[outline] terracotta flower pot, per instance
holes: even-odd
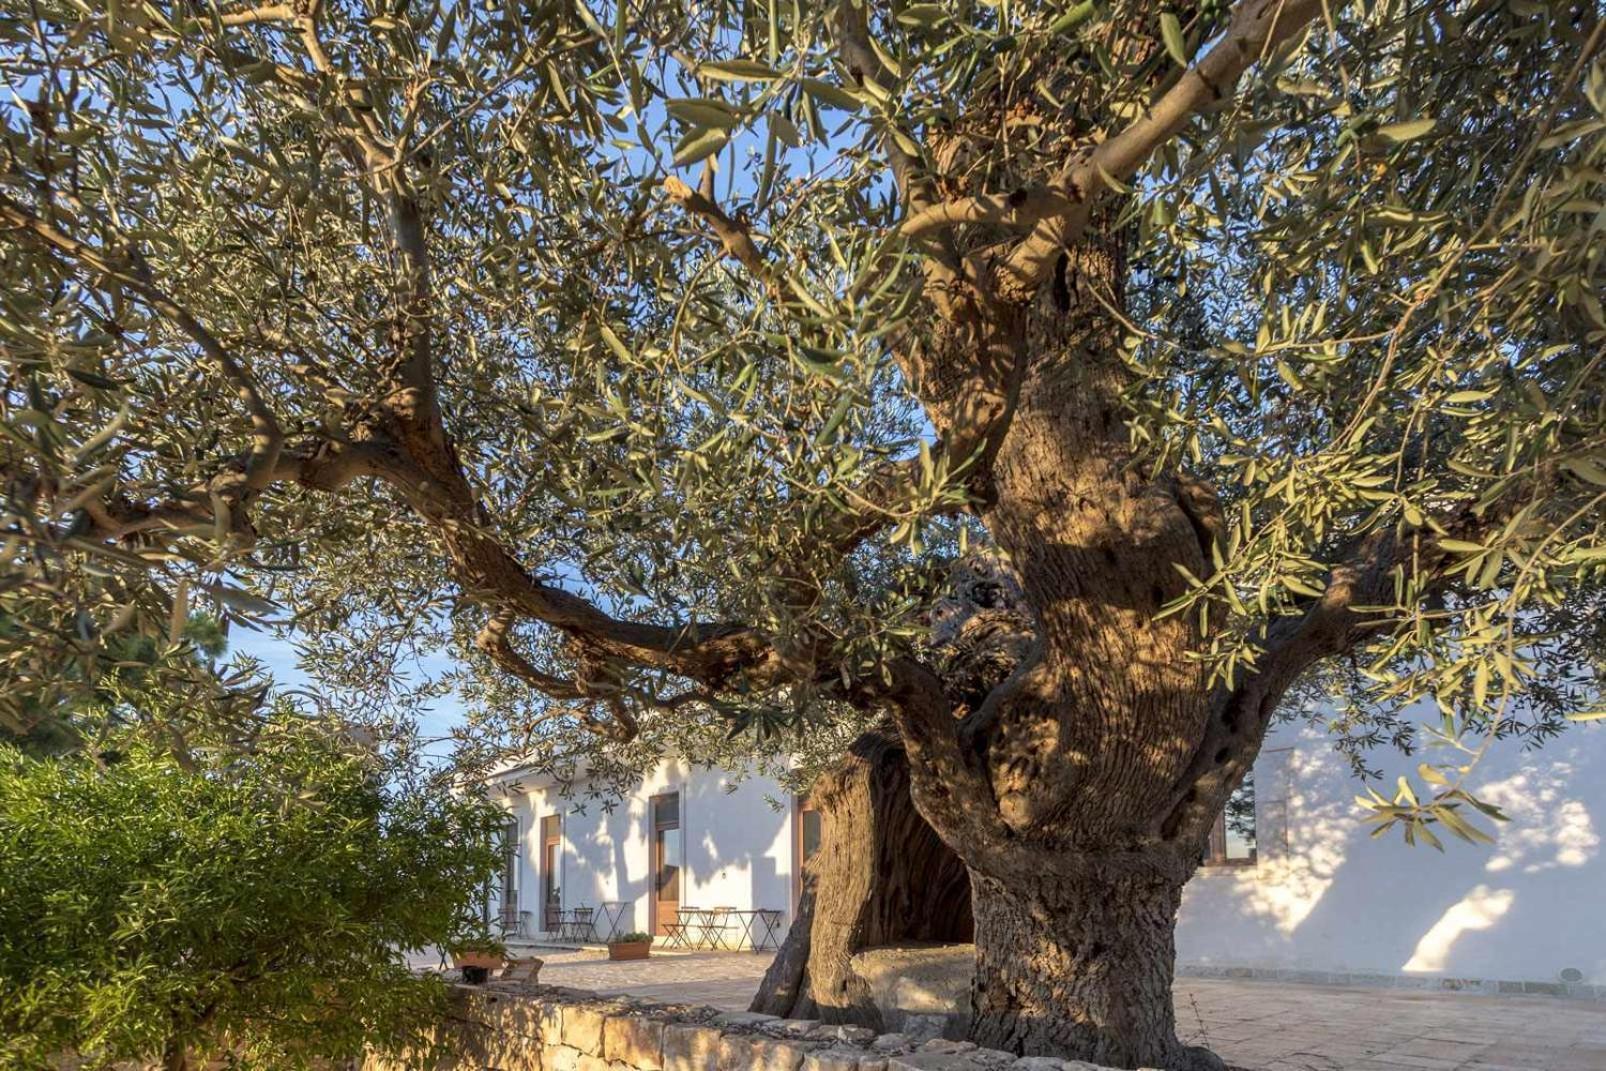
[[[609,960],[635,960],[649,958],[652,942],[650,938],[644,941],[620,942],[612,942],[608,944]]]
[[[502,955],[479,951],[466,951],[454,954],[454,965],[463,971],[464,982],[476,985],[484,983],[488,979],[490,971],[500,969],[505,966],[506,960]]]

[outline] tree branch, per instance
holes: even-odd
[[[906,237],[917,238],[963,224],[988,224],[1019,227],[1026,227],[1055,213],[1070,212],[1076,204],[1063,193],[1047,188],[1018,190],[1008,194],[983,194],[928,205],[905,220],[899,229]]]
[[[694,190],[672,174],[665,178],[662,185],[669,197],[691,214],[704,221],[714,233],[729,256],[738,262],[777,300],[781,299],[781,290],[768,261],[751,237],[748,226],[730,217],[707,193]]]
[[[986,778],[961,743],[960,724],[935,672],[912,658],[898,658],[887,664],[885,682],[862,685],[864,694],[889,708],[910,760],[911,786],[919,811],[945,840],[963,839],[968,853],[985,854],[985,846],[1006,843],[1011,834],[1001,817]]]
[[[113,543],[141,533],[168,532],[177,534],[194,530],[212,531],[218,521],[215,502],[235,503],[241,498],[246,484],[244,472],[248,460],[243,457],[226,462],[224,471],[190,490],[186,496],[152,504],[138,504],[119,497],[87,497],[80,504],[91,524],[75,533],[84,539]],[[325,441],[304,449],[283,451],[263,488],[282,482],[294,482],[308,489],[328,492],[339,490],[361,476],[379,476],[389,464],[389,450],[377,443],[338,444]],[[227,527],[236,534],[252,537],[247,512],[230,508]]]
[[[112,279],[139,295],[150,309],[177,325],[208,357],[215,361],[245,406],[253,431],[253,446],[245,467],[245,490],[260,490],[270,482],[285,436],[252,377],[234,356],[201,322],[153,283],[148,266],[134,254],[118,257],[64,233],[0,193],[0,220],[29,240],[62,255],[80,267]]]
[[[1246,69],[1267,52],[1295,36],[1323,11],[1323,0],[1246,0],[1236,11],[1223,37],[1152,104],[1144,115],[1091,150],[1067,162],[1048,189],[1017,192],[1008,196],[984,195],[933,206],[905,224],[915,234],[966,222],[994,222],[1034,229],[998,266],[997,292],[1007,300],[1027,301],[1050,276],[1061,251],[1081,235],[1098,203],[1111,192],[1110,182],[1124,182],[1133,177],[1154,151],[1175,136],[1192,117],[1228,96]]]
[[[862,85],[867,79],[886,89],[894,80],[871,44],[866,4],[843,0],[837,6],[835,15],[839,57],[853,78]],[[920,210],[932,203],[932,193],[922,160],[918,155],[909,153],[890,134],[884,138],[889,164],[897,185],[910,207]]]
[[[264,23],[290,23],[297,17],[294,7],[288,4],[272,4],[254,8],[219,13],[216,17],[219,24],[225,27],[234,27]]]
[[[431,292],[430,264],[425,229],[417,200],[408,186],[400,154],[389,142],[374,110],[333,61],[317,29],[322,0],[311,0],[305,11],[296,13],[294,24],[312,66],[344,108],[345,118],[337,128],[349,139],[352,158],[361,169],[361,178],[387,206],[388,221],[401,269],[396,291],[397,309],[391,340],[398,358],[397,387],[384,403],[409,431],[443,445],[446,440],[433,378],[430,296]]]
[[[1282,697],[1301,675],[1322,659],[1338,655],[1396,622],[1373,609],[1393,603],[1400,569],[1429,591],[1448,584],[1456,555],[1438,545],[1439,537],[1424,528],[1383,528],[1359,538],[1330,570],[1323,594],[1310,600],[1304,611],[1266,624],[1257,665],[1233,689],[1220,689],[1213,700],[1209,723],[1190,763],[1178,781],[1169,807],[1163,814],[1158,832],[1166,838],[1204,836],[1231,792],[1247,774]],[[1439,522],[1451,539],[1474,539],[1503,521],[1505,516],[1477,515],[1469,509]]]
[[[849,75],[860,87],[868,81],[884,88],[890,87],[895,80],[872,45],[866,4],[839,0],[834,17],[838,42],[838,56]],[[894,183],[904,199],[907,211],[922,213],[936,203],[935,191],[925,164],[919,154],[909,152],[891,131],[886,131],[882,139]],[[932,234],[922,266],[926,292],[939,310],[948,313],[950,304],[949,291],[958,285],[966,272],[949,233]],[[912,143],[914,139],[908,131],[899,131]]]
[[[581,699],[587,696],[578,683],[541,671],[511,644],[511,631],[517,620],[516,614],[505,610],[499,610],[492,613],[476,637],[475,645],[501,669],[531,687],[554,699]]]

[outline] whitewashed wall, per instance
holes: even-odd
[[[1323,733],[1291,726],[1274,732],[1256,765],[1259,861],[1253,868],[1203,868],[1186,890],[1176,937],[1182,966],[1553,984],[1574,967],[1585,985],[1606,986],[1606,889],[1606,724],[1583,724],[1531,752],[1508,742],[1493,746],[1472,777],[1476,792],[1511,815],[1510,824],[1482,822],[1498,839],[1492,849],[1446,837],[1446,853],[1402,844],[1397,832],[1372,840],[1353,797],[1363,789]],[[574,814],[575,803],[517,773],[503,780],[522,786],[507,802],[520,819],[519,904],[540,926],[539,818],[563,815],[562,906],[629,900],[620,930],[649,928],[649,798],[679,790],[684,854],[683,905],[778,908],[791,918],[794,860],[793,810],[767,801],[789,799],[773,779],[756,776],[743,780],[669,761],[608,814],[596,800]],[[1432,753],[1406,758],[1380,750],[1370,758],[1388,774],[1384,786]]]
[[[1478,796],[1501,806],[1513,821],[1495,825],[1496,846],[1477,846],[1446,836],[1446,853],[1402,844],[1397,831],[1374,841],[1353,798],[1362,788],[1326,738],[1311,730],[1286,728],[1273,735],[1255,768],[1261,861],[1252,869],[1204,868],[1186,890],[1177,937],[1179,964],[1558,984],[1566,967],[1581,971],[1583,984],[1606,985],[1606,864],[1601,839],[1606,823],[1606,724],[1580,724],[1536,751],[1497,741],[1470,778]],[[1392,795],[1393,778],[1434,753],[1399,759],[1379,751],[1372,760],[1389,775],[1379,790]]]
[[[540,818],[555,814],[562,816],[563,835],[560,884],[563,908],[599,907],[603,901],[628,900],[618,931],[650,929],[650,798],[672,792],[680,793],[680,831],[685,862],[681,877],[681,904],[694,907],[775,908],[791,919],[793,879],[793,811],[789,797],[774,779],[755,775],[740,779],[720,770],[692,769],[682,762],[663,762],[628,798],[616,802],[610,813],[598,800],[566,799],[536,779],[515,773],[499,779],[513,790],[505,800],[519,819],[521,847],[519,863],[519,906],[531,914],[533,930],[540,928],[542,888],[538,871],[542,856]],[[779,810],[770,801],[782,801]]]

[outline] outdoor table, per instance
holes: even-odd
[[[601,941],[608,942],[618,935],[619,926],[622,921],[624,912],[629,905],[628,901],[601,901],[600,906],[600,920],[603,926],[603,931],[600,936]]]
[[[704,917],[702,936],[709,949],[718,949],[735,950],[735,947],[726,940],[726,923],[729,918],[739,914],[736,908],[728,907],[717,907],[703,911]]]
[[[717,908],[680,908],[681,920],[686,923],[686,938],[691,947],[703,947],[718,948],[717,939],[714,935],[715,921],[720,912]]]
[[[750,910],[731,910],[727,914],[736,916],[742,920],[742,938],[751,950],[760,951],[770,947],[779,948],[777,928],[783,913],[774,909],[752,909]],[[755,935],[755,927],[762,929],[762,934]]]

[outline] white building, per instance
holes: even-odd
[[[564,798],[551,780],[516,769],[495,778],[499,796],[511,810],[503,892],[504,913],[521,921],[524,934],[534,937],[576,936],[563,927],[589,908],[591,929],[599,939],[636,930],[667,936],[680,908],[730,908],[738,912],[777,911],[768,926],[748,915],[731,919],[722,938],[730,944],[747,944],[750,936],[773,944],[783,937],[793,914],[803,853],[817,843],[818,814],[807,811],[772,778],[756,774],[743,777],[666,760],[628,796],[607,809],[601,801]]]
[[[1327,737],[1292,725],[1273,734],[1256,764],[1255,845],[1225,833],[1213,839],[1214,865],[1203,866],[1186,891],[1177,933],[1178,961],[1183,971],[1248,973],[1295,980],[1438,985],[1477,982],[1480,989],[1606,986],[1606,864],[1600,837],[1606,822],[1606,725],[1584,724],[1532,752],[1510,743],[1494,745],[1470,778],[1475,793],[1511,815],[1509,824],[1481,822],[1497,839],[1492,848],[1445,837],[1446,852],[1403,845],[1397,831],[1374,840],[1353,797],[1363,789]],[[548,783],[516,771],[501,778],[517,829],[508,858],[510,909],[526,913],[526,933],[556,935],[559,913],[591,907],[599,937],[635,929],[664,934],[677,906],[781,911],[780,935],[792,918],[802,858],[821,835],[818,818],[766,776],[738,777],[669,761],[609,812],[593,800],[580,813]],[[1386,767],[1388,785],[1429,754],[1407,758],[1381,749],[1368,760]]]
[[[1445,851],[1404,844],[1397,829],[1375,840],[1354,797],[1364,790],[1321,732],[1289,725],[1269,739],[1255,767],[1257,836],[1253,859],[1203,867],[1186,890],[1177,933],[1178,963],[1186,970],[1249,969],[1253,974],[1307,981],[1360,981],[1456,988],[1556,992],[1559,986],[1606,986],[1606,865],[1600,837],[1606,824],[1606,725],[1584,723],[1531,752],[1510,741],[1495,743],[1468,777],[1474,794],[1502,808],[1509,823],[1478,822],[1497,839],[1494,847],[1473,845],[1444,834]],[[1392,796],[1395,776],[1414,772],[1417,761],[1440,758],[1432,752],[1408,758],[1380,748],[1367,759],[1388,775],[1378,790]]]

